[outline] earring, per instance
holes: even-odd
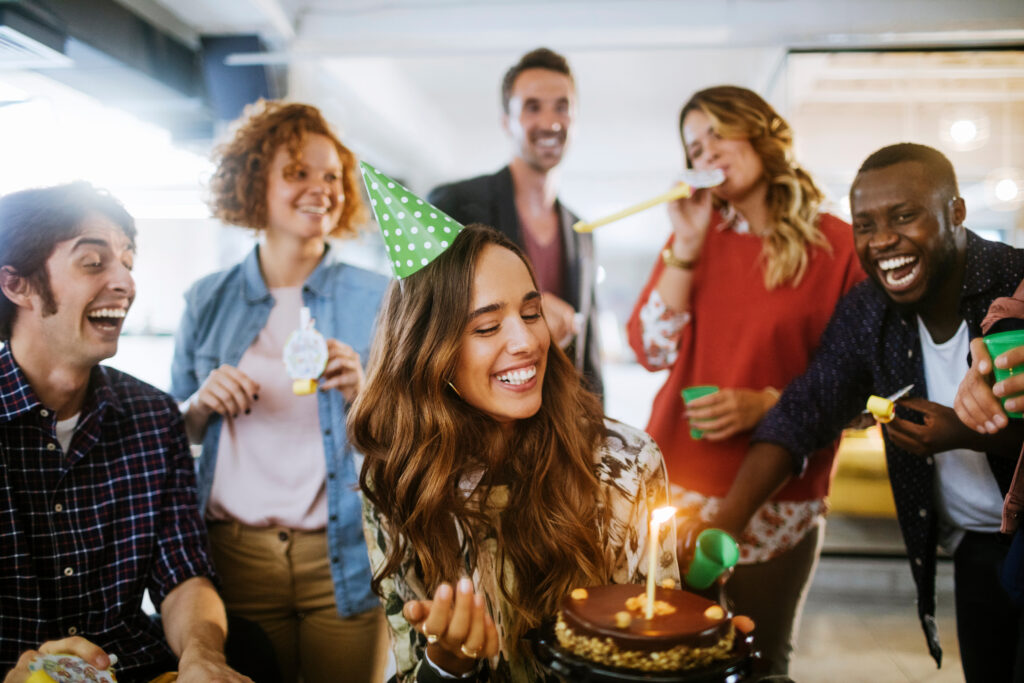
[[[458,397],[461,398],[461,394],[455,386],[451,381],[448,381],[447,384]]]

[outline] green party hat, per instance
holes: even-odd
[[[380,226],[392,268],[398,280],[411,275],[430,263],[448,247],[463,226],[442,211],[420,198],[396,181],[364,162],[360,162],[360,168],[375,216]]]

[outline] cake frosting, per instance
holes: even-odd
[[[607,585],[578,590],[563,599],[555,629],[556,636],[562,648],[583,658],[605,665],[645,671],[683,670],[706,666],[729,657],[733,646],[735,631],[730,615],[712,601],[687,591],[658,587],[655,593],[655,614],[650,620],[644,617],[645,587],[640,585]]]

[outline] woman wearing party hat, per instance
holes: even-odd
[[[237,265],[199,280],[186,294],[186,310],[177,335],[172,371],[172,393],[183,403],[190,439],[203,445],[198,477],[200,503],[207,519],[213,556],[228,611],[258,622],[271,639],[285,681],[376,681],[383,681],[387,657],[387,636],[382,612],[370,587],[371,576],[361,526],[357,455],[346,439],[345,415],[364,382],[361,364],[366,357],[375,316],[388,279],[340,262],[325,238],[353,235],[364,210],[358,190],[355,159],[314,107],[297,103],[261,102],[248,108],[228,142],[218,149],[218,165],[211,182],[211,204],[216,218],[257,231],[261,242]]]
[[[573,364],[551,340],[533,273],[521,251],[498,232],[476,224],[465,228],[364,163],[364,176],[398,282],[388,290],[363,387],[349,417],[350,436],[366,457],[361,476],[365,502],[364,521],[376,588],[386,608],[400,681],[428,681],[453,676],[487,676],[490,681],[543,681],[545,675],[520,637],[556,611],[559,600],[577,586],[641,582],[646,578],[647,514],[667,500],[666,479],[660,451],[644,433],[603,417],[599,400],[583,388]],[[667,529],[658,541],[656,579],[678,579],[673,530]]]

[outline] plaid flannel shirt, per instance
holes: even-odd
[[[55,435],[55,415],[40,402],[6,345],[0,349],[0,673],[12,667],[22,652],[50,640],[79,634],[119,657],[118,679],[131,682],[133,671],[176,670],[176,661],[158,625],[140,609],[146,588],[158,609],[165,596],[180,583],[193,576],[213,576],[203,524],[197,510],[193,464],[179,412],[171,397],[128,375],[100,365],[91,372],[88,393],[67,453],[63,451]]]

